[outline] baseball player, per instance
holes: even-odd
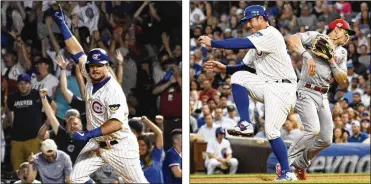
[[[291,110],[293,110],[296,99],[296,84],[297,78],[291,63],[290,57],[287,52],[285,42],[283,37],[278,30],[268,24],[268,16],[264,7],[259,5],[251,5],[245,9],[244,16],[241,21],[246,24],[246,28],[251,29],[253,34],[245,38],[234,38],[223,40],[212,40],[206,36],[202,36],[199,38],[201,42],[208,46],[227,49],[249,49],[241,65],[227,66],[217,61],[206,61],[205,66],[208,71],[229,73],[227,74],[233,74],[231,78],[233,96],[241,119],[235,128],[227,131],[232,135],[252,135],[254,131],[249,114],[249,96],[256,100],[265,104],[266,122],[265,127],[266,135],[271,145],[273,151],[282,167],[282,172],[277,181],[288,181],[297,180],[295,174],[290,171],[287,155],[287,149],[280,135],[280,130]],[[256,74],[252,73],[256,70]]]
[[[329,28],[328,35],[324,35],[314,31],[310,31],[289,36],[286,40],[290,51],[299,53],[303,58],[303,63],[313,63],[311,65],[304,64],[298,84],[298,94],[295,109],[297,111],[304,126],[304,134],[291,145],[288,152],[290,165],[294,166],[299,179],[305,180],[305,169],[310,166],[310,161],[322,150],[331,145],[333,134],[333,123],[327,95],[330,86],[330,82],[332,77],[341,85],[347,84],[347,69],[346,65],[347,59],[347,50],[341,46],[346,44],[349,39],[349,35],[356,33],[351,30],[349,24],[345,20],[337,19],[329,24]],[[329,51],[329,55],[324,55],[323,51]],[[275,168],[279,171],[279,165]],[[333,58],[331,53],[333,49]],[[310,69],[307,69],[308,65]]]
[[[207,174],[214,174],[216,167],[220,167],[223,170],[229,169],[229,174],[235,174],[237,171],[238,165],[238,161],[236,158],[232,158],[232,151],[230,143],[227,139],[224,138],[226,133],[224,129],[220,127],[216,129],[215,133],[216,139],[212,140],[208,142],[206,151],[207,153],[207,158],[205,161],[205,165],[207,169]]]
[[[89,176],[107,162],[124,178],[125,182],[134,183],[148,183],[144,175],[140,164],[138,143],[134,134],[132,133],[128,124],[128,109],[125,95],[119,84],[114,78],[114,74],[111,73],[108,65],[109,59],[108,54],[102,49],[93,49],[86,56],[81,46],[71,32],[65,22],[61,7],[51,15],[59,27],[63,36],[68,50],[72,55],[82,71],[82,73],[87,80],[85,89],[87,128],[88,131],[81,131],[72,133],[72,139],[79,141],[89,141],[79,154],[71,175],[71,183],[92,183],[93,181]]]

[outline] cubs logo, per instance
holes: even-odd
[[[225,158],[227,157],[227,148],[223,148],[221,151],[222,157]]]
[[[109,109],[112,111],[116,111],[118,108],[119,110],[120,104],[112,104],[114,105],[109,105]]]
[[[71,144],[67,146],[67,148],[68,152],[72,153],[74,151],[75,147],[75,146]]]
[[[344,25],[341,23],[337,23],[336,26],[338,27],[342,27]]]
[[[89,8],[86,9],[85,13],[86,17],[90,18],[91,20],[94,16],[94,12],[93,9],[89,7]]]
[[[93,54],[92,57],[94,60],[98,60],[100,55],[102,54]]]
[[[99,115],[103,115],[104,113],[104,107],[102,103],[98,100],[93,100],[91,103],[91,108],[93,111],[95,113]]]

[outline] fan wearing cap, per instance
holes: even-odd
[[[28,158],[28,164],[29,162],[26,178],[27,183],[31,183],[35,178],[38,173],[39,173],[43,183],[71,183],[70,176],[72,169],[72,163],[70,158],[64,151],[57,150],[57,146],[55,142],[51,139],[47,139],[41,143],[41,152],[35,154],[31,153],[31,154]]]
[[[32,152],[38,152],[40,145],[40,141],[37,137],[37,134],[44,121],[44,114],[42,111],[42,106],[39,95],[38,91],[34,89],[31,89],[31,85],[30,83],[31,79],[29,75],[25,74],[20,74],[17,79],[17,85],[18,91],[9,95],[7,102],[7,111],[12,114],[11,121],[12,121],[11,134],[12,139],[11,146],[11,160],[14,171],[19,168],[20,164],[24,162],[26,157],[23,155],[28,155]],[[56,103],[49,97],[47,97],[47,101],[51,102],[51,107],[54,112],[57,107]]]
[[[58,86],[59,82],[58,78],[57,78],[53,75],[49,73],[49,68],[52,63],[53,62],[49,59],[43,58],[38,56],[35,62],[36,62],[37,75],[32,77],[31,81],[31,85],[33,89],[39,90],[43,88],[47,88],[48,90],[48,96],[49,96],[54,99],[57,86]]]
[[[330,87],[330,82],[333,77],[343,88],[347,83],[347,70],[346,66],[347,58],[347,50],[342,47],[349,39],[349,35],[354,34],[349,25],[345,20],[337,19],[329,24],[329,31],[326,36],[315,31],[309,31],[289,36],[285,39],[290,52],[297,53],[303,57],[303,64],[300,79],[298,83],[297,98],[295,109],[297,111],[304,126],[304,136],[300,139],[296,139],[288,151],[290,165],[294,166],[299,179],[305,180],[305,170],[309,167],[311,159],[312,161],[317,153],[331,145],[333,134],[333,124],[331,111],[328,104],[327,94]],[[328,60],[318,57],[312,50],[313,45],[319,37],[327,38],[334,51],[334,56]]]
[[[348,140],[348,142],[356,142],[361,143],[369,137],[370,136],[366,133],[361,131],[361,129],[360,122],[356,120],[352,122],[352,130],[353,134]]]
[[[17,53],[14,51],[10,49],[8,49],[3,57],[6,71],[3,77],[4,77],[5,80],[7,80],[7,84],[9,92],[10,93],[17,91],[17,79],[18,75],[26,71],[20,62],[17,62]]]
[[[207,157],[205,161],[205,166],[207,169],[207,174],[214,174],[215,170],[218,167],[223,169],[221,170],[229,170],[229,174],[235,174],[237,171],[238,165],[238,161],[237,159],[232,157],[232,151],[230,143],[226,138],[225,140],[225,130],[220,127],[216,129],[215,133],[216,139],[214,139],[208,142],[206,151],[207,153]],[[225,167],[227,168],[222,168]]]
[[[40,89],[40,96],[44,110],[46,114],[49,121],[43,125],[40,129],[38,133],[38,137],[42,140],[51,138],[59,145],[59,149],[63,151],[68,154],[71,158],[72,163],[75,163],[78,155],[83,148],[87,143],[83,141],[74,141],[71,137],[73,132],[84,130],[82,124],[80,117],[80,113],[75,109],[71,109],[66,112],[64,116],[64,120],[66,121],[66,127],[61,126],[58,121],[56,116],[49,103],[45,98],[47,94],[47,89]],[[52,129],[51,131],[48,131],[51,125]]]

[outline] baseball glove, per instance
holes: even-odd
[[[325,60],[331,60],[334,54],[334,50],[330,40],[329,39],[329,38],[322,35],[318,35],[312,45],[312,51],[316,56],[321,58]]]

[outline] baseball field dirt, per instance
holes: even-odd
[[[193,183],[278,183],[273,181],[277,176],[274,174],[247,174],[225,175],[220,174],[214,175],[196,174],[190,176],[190,182]],[[350,184],[357,183],[370,183],[370,173],[354,174],[341,173],[337,174],[321,174],[315,173],[317,174],[307,174],[307,180],[303,181],[287,182],[290,183],[346,183]],[[278,182],[281,183],[283,182]]]

